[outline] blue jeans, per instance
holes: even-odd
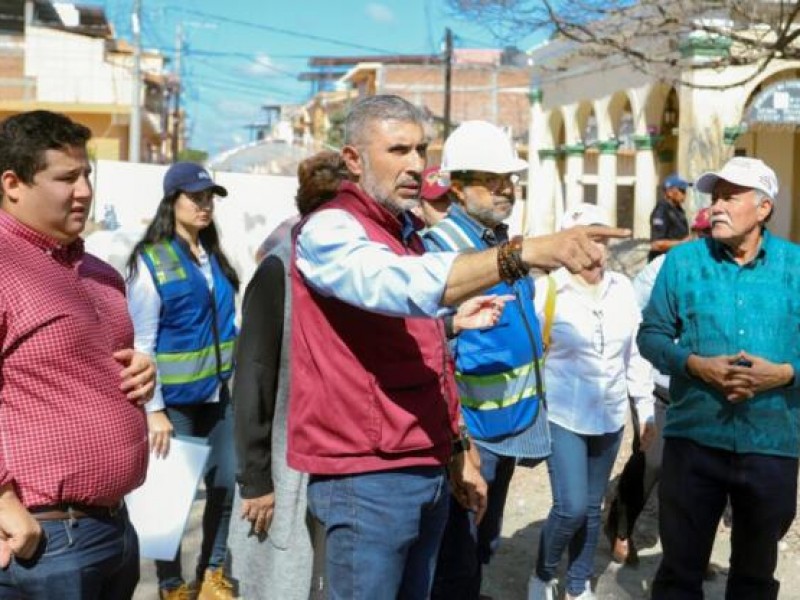
[[[47,600],[57,598],[61,600],[104,600],[131,599],[139,579],[139,559],[138,538],[123,508],[116,517],[82,518],[71,523],[67,520],[41,521],[43,537],[35,556],[28,560],[14,559],[7,569],[0,570],[0,600]]]
[[[450,511],[438,558],[431,598],[445,600],[456,598],[463,600],[475,600],[479,599],[482,577],[482,566],[489,563],[491,557],[499,546],[503,514],[508,490],[517,460],[515,457],[500,456],[476,443],[481,461],[481,474],[488,486],[487,510],[479,526],[475,524],[474,513],[463,508],[452,496],[450,502]]]
[[[773,578],[778,558],[778,543],[790,526],[795,516],[797,498],[798,460],[794,458],[754,454],[740,454],[701,445],[684,438],[668,438],[665,443],[659,492],[659,525],[663,551],[662,560],[653,583],[652,598],[659,600],[690,600],[703,598],[703,575],[711,553],[719,522],[729,499],[732,509],[731,555],[725,598],[731,600],[775,600],[778,596],[780,584]]]
[[[218,569],[225,567],[227,555],[227,539],[232,510],[235,475],[235,459],[233,445],[233,427],[232,410],[226,385],[220,389],[220,403],[167,407],[167,415],[173,426],[174,434],[179,437],[205,438],[211,449],[204,477],[206,498],[202,521],[203,534],[200,554],[196,568],[196,578],[201,579],[206,568]],[[173,561],[155,561],[156,571],[160,589],[175,589],[184,582],[181,564],[181,551],[180,546]]]
[[[568,549],[568,565],[566,581],[566,591],[575,597],[584,592],[586,583],[592,577],[594,556],[598,541],[601,517],[601,505],[622,437],[622,429],[614,433],[599,435],[581,435],[550,422],[552,453],[547,462],[553,496],[553,505],[542,530],[536,568],[537,577],[546,581],[553,578],[564,551]]]
[[[424,600],[429,596],[437,554],[447,518],[449,493],[445,472],[442,467],[416,467],[379,472],[341,476],[312,476],[307,490],[310,511],[322,523],[325,530],[326,581],[329,600]]]

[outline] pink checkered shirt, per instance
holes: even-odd
[[[130,403],[119,389],[121,365],[111,357],[113,352],[133,346],[133,328],[127,312],[123,279],[109,265],[83,251],[82,239],[66,247],[22,224],[0,209],[0,425],[0,486],[12,482],[21,501],[29,508],[69,502],[112,506],[144,480],[148,457],[147,427],[143,410]]]

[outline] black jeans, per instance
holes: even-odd
[[[476,443],[481,459],[480,473],[488,485],[487,509],[481,524],[476,526],[474,513],[465,509],[451,495],[449,516],[439,551],[431,596],[432,600],[447,600],[457,598],[461,600],[479,600],[483,565],[488,564],[500,542],[503,515],[508,491],[517,461],[515,457],[501,456]]]
[[[797,490],[798,460],[793,458],[752,454],[740,454],[704,446],[683,438],[668,438],[665,443],[660,484],[660,532],[663,550],[663,558],[653,584],[652,600],[689,600],[703,597],[703,575],[710,556],[719,521],[729,498],[732,509],[731,559],[726,591],[726,600],[768,600],[777,598],[779,586],[773,575],[777,563],[778,543],[790,526],[795,515]]]
[[[167,415],[173,425],[175,436],[206,439],[211,449],[204,476],[206,498],[202,521],[202,543],[195,574],[195,579],[202,580],[206,568],[224,568],[227,557],[227,539],[232,510],[235,475],[235,458],[233,444],[233,420],[228,385],[220,387],[220,401],[216,403],[167,407]],[[174,589],[183,583],[181,560],[181,547],[172,561],[156,560],[156,572],[160,589]]]
[[[639,424],[633,400],[631,402],[633,421],[633,434],[632,453],[625,465],[619,479],[616,491],[611,500],[605,531],[612,544],[615,537],[628,539],[632,536],[636,522],[645,506],[655,485],[659,481],[664,442],[661,433],[664,427],[667,403],[657,396],[655,400],[655,413],[656,437],[645,452],[640,447]]]

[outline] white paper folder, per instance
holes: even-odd
[[[161,560],[171,560],[175,557],[191,511],[192,504],[210,452],[210,446],[172,437],[168,456],[164,458],[155,458],[151,453],[146,479],[143,485],[126,496],[126,503],[132,523],[139,536],[140,557]]]

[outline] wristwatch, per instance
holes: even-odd
[[[453,439],[452,444],[451,458],[453,458],[459,454],[470,450],[471,444],[466,426],[462,425],[459,428],[459,433],[457,437]]]

